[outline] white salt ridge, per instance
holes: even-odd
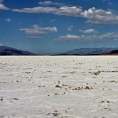
[[[118,118],[118,113],[117,109],[118,103],[118,65],[117,67],[118,61],[118,56],[90,56],[92,57],[86,56],[59,56],[61,57],[55,56],[56,57],[50,56],[28,56],[20,57],[14,56],[12,57],[0,57],[0,114],[0,118],[54,118],[52,117],[59,118]]]

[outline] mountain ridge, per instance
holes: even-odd
[[[118,50],[118,48],[106,48],[102,47],[104,48],[81,48],[68,51],[60,54],[61,55],[97,55],[106,54],[110,54],[113,52],[111,51]]]
[[[1,57],[3,54],[3,56],[8,55],[37,55],[33,53],[28,51],[20,50],[10,47],[6,46],[0,46],[0,53]]]

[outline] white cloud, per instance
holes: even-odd
[[[0,46],[2,46],[4,45],[0,43]]]
[[[62,6],[64,7],[60,7],[56,13],[57,15],[61,15],[72,16],[77,17],[81,16],[82,8],[79,8],[75,6],[70,7],[66,6]]]
[[[43,2],[39,2],[39,4],[45,6],[54,5],[61,6],[65,4],[56,2],[49,1],[41,1]]]
[[[11,19],[7,18],[9,19],[4,19],[6,20],[4,21],[11,22]]]
[[[71,32],[73,27],[74,26],[70,26],[66,29]]]
[[[8,10],[10,9],[6,7],[4,6],[6,5],[2,4],[4,0],[0,0],[0,10]]]
[[[44,37],[34,36],[26,36],[30,38],[34,38],[39,39]]]
[[[89,40],[90,41],[91,40],[91,36],[89,36],[81,35],[82,36],[68,34],[65,36],[61,36],[57,39],[55,40],[58,41],[71,41],[84,42]]]
[[[26,34],[46,34],[46,32],[34,29],[27,28],[23,28],[19,30],[21,31],[25,31]]]
[[[0,3],[3,3],[4,0],[0,0]]]
[[[90,29],[86,30],[78,30],[81,32],[86,34],[89,33],[99,33],[95,30],[93,29]]]
[[[12,9],[12,11],[17,12],[32,13],[50,13],[58,15],[72,16],[77,17],[81,15],[82,9],[83,8],[79,8],[75,6],[70,7],[66,6],[63,6],[59,8],[53,7],[38,7],[30,8],[16,9]]]
[[[65,38],[72,39],[79,39],[81,37],[76,35],[67,34],[66,36],[60,36],[61,39],[67,39]]]
[[[33,28],[23,28],[19,29],[22,31],[25,31],[26,34],[46,34],[50,31],[51,32],[57,32],[58,31],[56,27],[41,27],[36,24],[31,27]]]
[[[0,10],[9,10],[9,8],[4,6],[5,5],[1,4],[2,0],[0,3]]]
[[[57,39],[54,40],[57,41],[71,41],[84,42],[90,42],[95,41],[93,42],[98,41],[111,40],[118,40],[118,32],[109,32],[111,33],[107,33],[102,35],[93,35],[87,36],[83,35],[79,36],[80,35],[74,35],[68,34],[65,36],[61,36]]]
[[[83,17],[87,18],[88,20],[87,21],[88,23],[101,24],[118,24],[118,15],[117,15],[113,13],[111,12],[113,11],[106,11],[101,9],[97,9],[94,7],[92,8],[91,8],[87,10],[85,10],[85,11],[81,13]]]
[[[112,40],[118,40],[118,33],[116,32],[109,32],[111,33],[104,34],[98,37],[101,39],[106,39],[109,40],[107,39]]]

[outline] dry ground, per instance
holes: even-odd
[[[52,117],[59,118],[118,118],[118,56],[90,56],[92,57],[86,56],[59,56],[61,57],[55,56],[39,56],[35,57],[31,56],[27,57],[21,56],[23,57],[12,56],[14,57],[0,57],[0,118],[54,118]]]

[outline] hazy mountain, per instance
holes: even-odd
[[[0,46],[0,55],[34,55],[36,54],[26,51],[20,50],[13,48],[5,46]]]
[[[114,50],[117,50],[118,48],[82,48],[78,49],[75,49],[61,54],[64,55],[96,55],[99,54],[97,55],[101,54],[105,54],[109,53]]]

